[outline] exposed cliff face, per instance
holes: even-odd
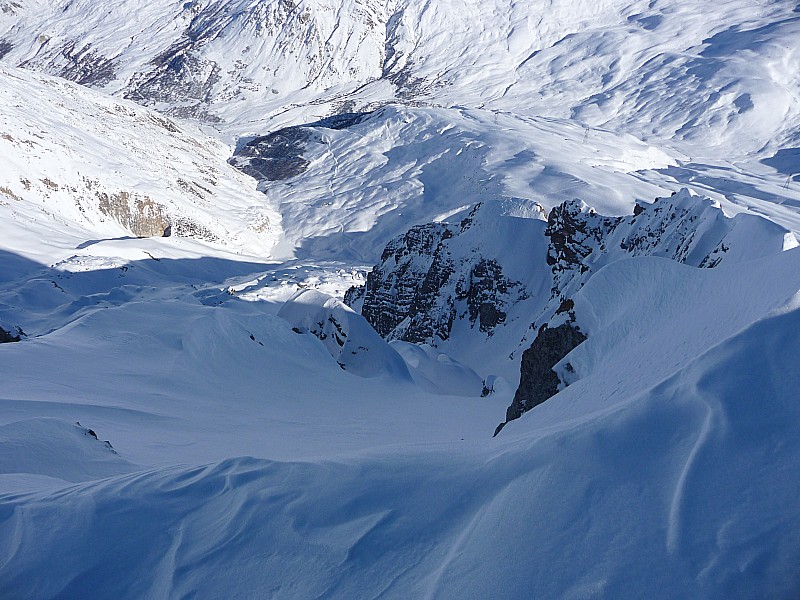
[[[387,244],[380,261],[368,276],[365,287],[351,289],[345,298],[348,305],[356,307],[384,338],[433,344],[447,340],[455,321],[462,319],[484,334],[492,335],[496,328],[504,324],[509,308],[525,300],[533,332],[570,312],[571,297],[602,266],[627,257],[655,255],[698,267],[713,267],[724,261],[739,261],[783,250],[788,231],[762,218],[743,215],[728,219],[714,202],[684,190],[670,197],[657,199],[653,204],[636,204],[635,214],[624,217],[601,216],[578,199],[553,207],[545,228],[531,228],[526,235],[543,235],[543,243],[536,246],[545,256],[519,256],[512,247],[522,242],[518,237],[505,240],[512,250],[491,248],[490,240],[499,233],[492,224],[506,220],[480,205],[460,223],[433,223],[416,226]],[[549,267],[548,296],[532,297],[518,272],[511,278],[506,272],[512,262],[521,261],[530,270],[543,259]]]
[[[624,217],[601,216],[578,199],[557,205],[548,216],[546,227],[530,228],[525,235],[540,236],[542,243],[528,247],[528,253],[505,252],[488,242],[498,232],[492,226],[499,218],[481,205],[459,224],[435,223],[417,226],[390,242],[363,288],[352,288],[345,297],[384,338],[436,345],[447,341],[457,323],[464,322],[485,340],[510,325],[516,329],[503,353],[513,355],[520,345],[529,346],[522,355],[519,387],[507,412],[507,421],[513,420],[552,396],[565,384],[552,368],[589,336],[571,298],[602,267],[627,257],[658,256],[695,267],[708,268],[780,252],[797,242],[785,229],[765,219],[751,215],[725,216],[715,202],[683,190],[670,197],[636,205],[634,214]],[[536,265],[545,262],[549,269],[537,273],[544,281],[533,282]],[[508,314],[527,314],[527,321],[507,323]],[[506,234],[506,246],[524,243],[522,237]],[[513,278],[507,272],[520,263],[528,266],[528,277],[516,269]]]
[[[561,382],[553,368],[586,338],[577,326],[568,322],[551,328],[546,325],[542,326],[530,348],[523,352],[520,373],[520,383],[506,414],[506,421],[497,427],[495,434],[496,436],[506,423],[517,418],[557,393]]]
[[[22,70],[0,67],[0,103],[5,109],[0,130],[0,156],[7,158],[0,169],[0,220],[14,227],[38,229],[40,222],[46,229],[66,226],[77,235],[73,248],[85,242],[130,236],[143,237],[167,236],[188,237],[265,255],[276,242],[280,229],[280,216],[254,187],[252,181],[227,163],[230,147],[210,138],[192,126],[177,123],[156,112],[122,100],[113,99],[72,83]],[[6,239],[16,239],[9,229]]]
[[[455,322],[459,321],[487,336],[492,336],[496,327],[506,321],[508,307],[528,297],[526,286],[508,272],[508,261],[482,246],[484,228],[491,222],[516,219],[497,215],[482,205],[478,206],[458,224],[434,223],[412,227],[407,233],[392,240],[383,252],[380,263],[369,273],[364,289],[352,288],[344,299],[352,306],[361,306],[362,315],[386,339],[429,344],[435,346],[449,339]]]
[[[453,230],[446,224],[429,224],[412,228],[409,232],[389,243],[381,258],[381,266],[375,269],[368,275],[364,295],[363,315],[384,338],[414,342],[429,342],[435,345],[436,339],[443,340],[448,338],[455,312],[452,293],[441,293],[454,271],[452,258],[447,251],[445,241],[453,237]]]
[[[158,237],[171,234],[171,229],[169,219],[163,206],[148,197],[140,197],[124,192],[110,195],[104,192],[98,194],[98,207],[101,213],[109,216],[139,237]]]

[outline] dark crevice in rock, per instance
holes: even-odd
[[[506,421],[498,426],[494,435],[498,434],[505,425],[548,399],[557,393],[560,382],[559,377],[552,368],[587,338],[573,323],[565,323],[552,328],[545,325],[541,327],[531,347],[523,353],[520,372],[520,383],[513,400],[506,413]]]

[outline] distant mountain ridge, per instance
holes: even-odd
[[[283,1],[224,0],[219,2],[172,0],[157,4],[126,0],[108,5],[87,0],[18,0],[4,3],[0,16],[0,61],[65,78],[149,105],[175,116],[191,117],[245,134],[249,122],[277,121],[280,126],[309,120],[309,107],[317,106],[316,117],[368,109],[392,101],[424,105],[461,106],[574,119],[592,127],[623,130],[644,139],[679,140],[706,147],[723,144],[732,152],[759,151],[760,131],[768,131],[776,152],[797,136],[798,109],[794,105],[792,74],[798,63],[793,49],[782,42],[800,33],[800,18],[788,3],[758,2],[761,22],[744,19],[737,3],[718,5],[712,15],[700,5],[686,6],[684,18],[695,20],[689,28],[671,18],[669,3],[638,0],[555,0],[530,4],[511,1],[424,3],[409,0]],[[680,99],[666,112],[661,105],[665,86],[681,90]]]

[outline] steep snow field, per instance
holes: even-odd
[[[790,597],[797,588],[798,531],[798,405],[798,254],[796,250],[769,259],[708,271],[647,257],[614,263],[591,280],[579,297],[598,317],[616,314],[573,361],[583,378],[491,439],[484,425],[498,420],[505,406],[495,400],[426,396],[404,378],[365,379],[343,372],[314,338],[292,332],[288,323],[270,316],[270,307],[231,299],[216,307],[176,300],[159,302],[157,312],[144,301],[96,311],[43,338],[1,348],[4,369],[17,374],[4,385],[3,464],[1,588],[5,597],[71,597],[86,589],[109,596],[214,598],[223,595],[294,597],[455,597],[464,595],[518,597],[533,593],[548,597]],[[77,420],[111,442],[117,454],[71,423]]]
[[[722,2],[538,0],[178,1],[0,0],[0,334],[22,339],[0,347],[0,598],[378,598],[792,598],[800,594],[800,368],[800,9],[795,2],[729,0]],[[343,296],[350,286],[366,284],[370,268],[430,268],[435,248],[402,244],[412,226],[428,224],[444,269],[418,278],[433,300],[428,313],[453,311],[446,340],[400,341],[410,319],[384,340]],[[521,355],[543,324],[570,318],[589,337],[556,364],[560,391],[491,437],[516,393]],[[503,317],[470,314],[462,282],[475,282],[474,295],[501,290]],[[476,274],[494,259],[506,281]],[[573,261],[552,261],[555,247]]]

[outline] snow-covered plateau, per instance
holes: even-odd
[[[800,4],[786,0],[446,0],[0,0],[0,599],[18,600],[87,598],[703,598],[800,598]]]

